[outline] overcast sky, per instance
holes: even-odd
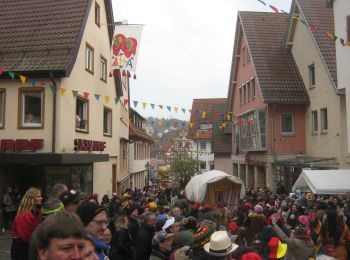
[[[127,19],[129,24],[144,24],[137,68],[137,80],[130,79],[131,105],[134,109],[133,101],[139,101],[136,109],[143,117],[154,116],[161,118],[176,118],[189,120],[190,115],[188,111],[192,105],[192,100],[196,98],[226,98],[227,94],[237,15],[238,10],[270,12],[269,4],[274,5],[278,8],[289,12],[291,0],[276,0],[266,1],[267,8],[257,0],[112,0],[115,22]],[[147,102],[146,110],[142,107],[142,102]],[[153,111],[149,103],[157,104]],[[172,112],[168,111],[165,106],[171,106]],[[173,106],[179,108],[177,113],[173,110]],[[163,111],[158,106],[159,104],[164,105]],[[183,108],[187,109],[185,114],[180,110]]]

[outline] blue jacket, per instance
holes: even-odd
[[[95,252],[99,259],[100,260],[104,260],[106,255],[107,257],[108,255],[109,245],[100,240],[99,240],[94,236],[90,234],[96,249]]]

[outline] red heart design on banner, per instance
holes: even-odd
[[[129,58],[132,54],[134,55],[136,54],[137,40],[134,38],[128,37],[130,38],[126,38],[125,45],[123,47],[125,48],[121,50],[123,50],[126,57]]]
[[[121,49],[122,50],[124,51],[125,47],[126,37],[122,34],[117,34],[113,39],[113,46],[112,44],[113,54],[117,56],[119,56],[118,55]]]

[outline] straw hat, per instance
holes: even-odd
[[[231,243],[231,240],[226,231],[217,231],[212,234],[210,238],[210,242],[204,245],[204,250],[205,250],[207,254],[215,256],[225,256],[229,255],[235,250],[238,248],[238,245]]]

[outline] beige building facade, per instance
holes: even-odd
[[[123,100],[128,100],[128,78],[109,76],[111,64],[111,42],[113,34],[113,16],[110,0],[83,1],[82,7],[78,1],[69,1],[70,7],[65,3],[58,4],[57,10],[62,13],[52,18],[58,21],[67,21],[64,11],[68,12],[75,8],[79,21],[70,21],[78,23],[75,37],[71,37],[72,44],[67,40],[66,50],[64,45],[62,51],[68,51],[74,45],[67,67],[57,65],[57,69],[51,68],[49,62],[34,71],[29,66],[27,71],[22,67],[17,68],[5,63],[6,59],[0,56],[0,66],[5,71],[0,81],[0,98],[3,116],[0,126],[0,182],[4,185],[17,184],[23,192],[30,186],[40,187],[45,193],[49,193],[53,185],[58,182],[65,183],[70,188],[98,194],[100,199],[105,194],[110,195],[117,190],[117,182],[127,173],[128,129],[129,125],[128,104]],[[57,31],[44,31],[47,38],[56,37]],[[33,141],[39,143],[36,149],[31,149]],[[8,72],[16,73],[15,79],[11,79]],[[27,79],[23,85],[20,79],[20,75]],[[63,30],[62,34],[69,38]]]

